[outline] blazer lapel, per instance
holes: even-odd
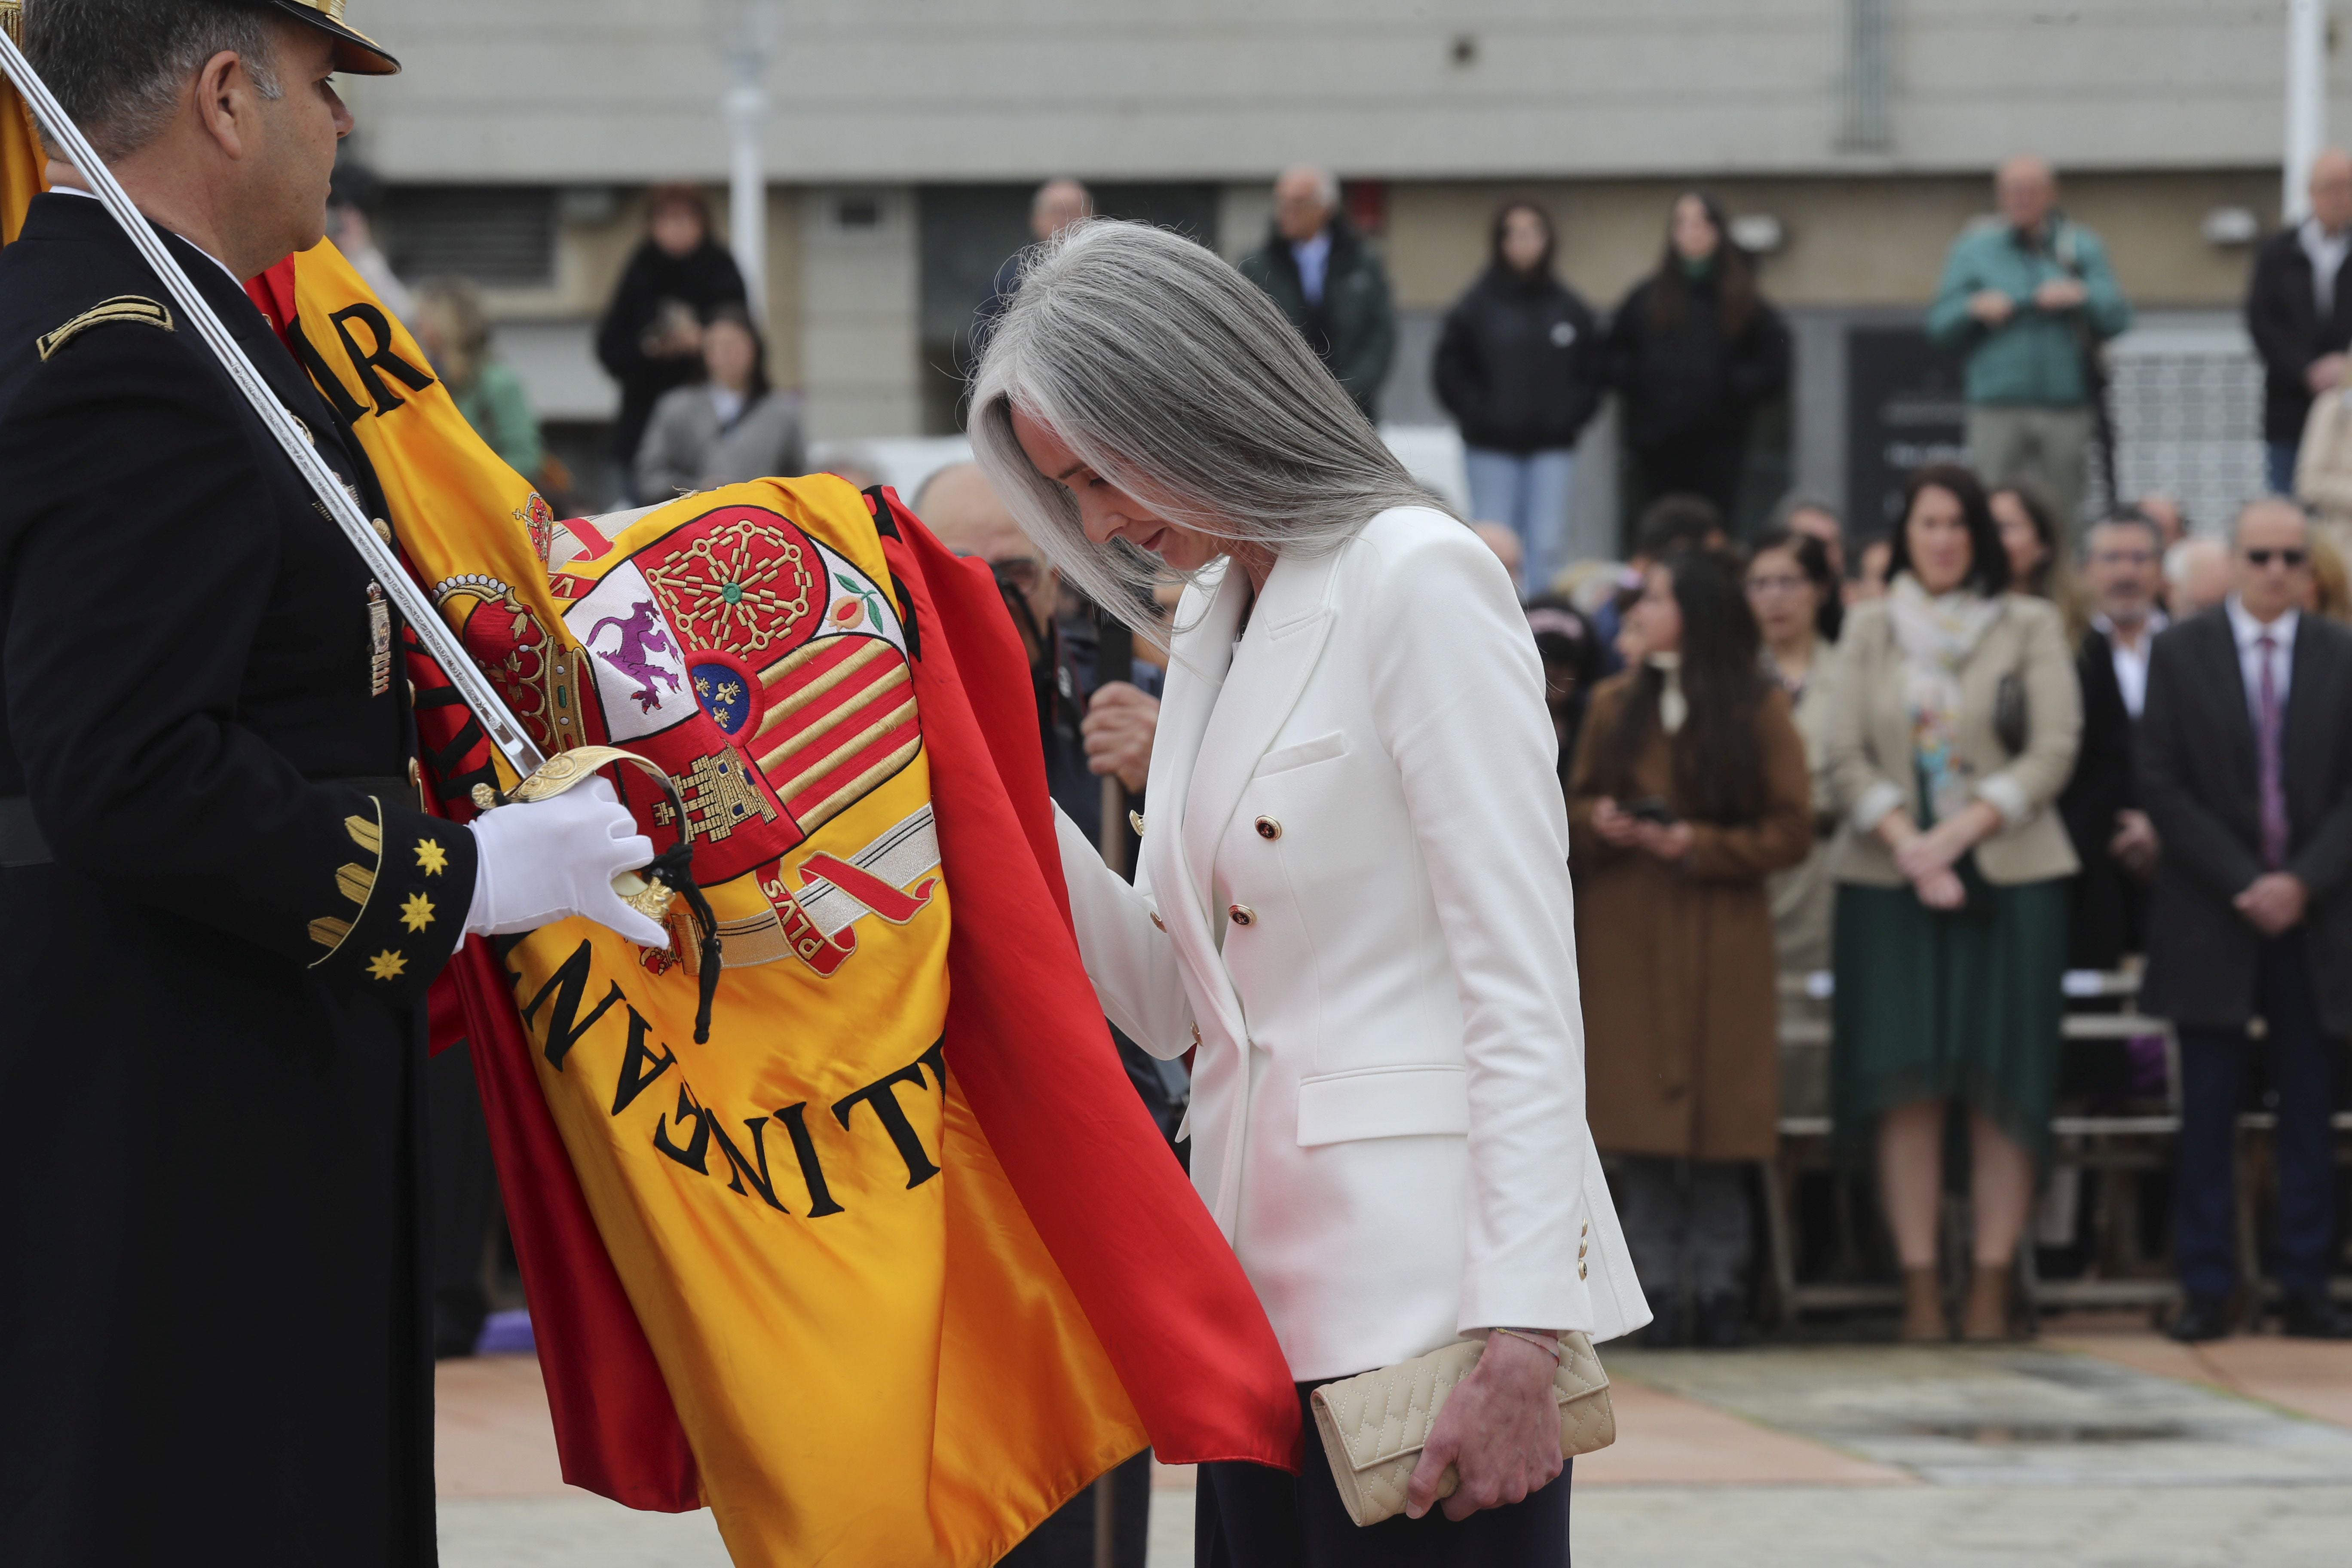
[[[2208,648],[2203,663],[2209,674],[2209,700],[2217,706],[2217,716],[2246,800],[2252,802],[2258,787],[2254,725],[2248,703],[2242,668],[2233,628],[2226,615],[2216,613],[2209,622]]]
[[[1140,856],[1165,926],[1182,960],[1202,984],[1200,993],[1232,1004],[1230,987],[1218,963],[1205,902],[1186,867],[1183,848],[1186,804],[1201,746],[1227,675],[1243,599],[1234,573],[1205,586],[1205,600],[1189,593],[1181,604],[1146,791],[1149,832],[1144,835]],[[1239,1028],[1238,1006],[1234,1005],[1233,1028]]]
[[[1214,922],[1213,879],[1216,847],[1260,760],[1296,706],[1327,640],[1333,615],[1326,600],[1338,557],[1338,552],[1306,559],[1278,558],[1253,613],[1247,633],[1232,656],[1232,665],[1200,742],[1185,805],[1181,839],[1192,883],[1202,909]],[[1230,572],[1226,595],[1238,600],[1239,574]]]

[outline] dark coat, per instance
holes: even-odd
[[[2298,229],[2292,226],[2268,238],[2257,251],[2245,302],[2246,324],[2265,367],[2263,438],[2271,443],[2299,443],[2313,398],[2305,376],[2311,363],[2322,355],[2352,348],[2352,281],[2340,268],[2328,317],[2321,321],[2316,304],[2314,268],[2301,243]]]
[[[1532,278],[1493,265],[1459,300],[1446,317],[1433,368],[1437,396],[1457,422],[1465,446],[1520,454],[1571,447],[1597,408],[1606,387],[1605,343],[1593,314],[1583,300],[1548,271]]]
[[[622,398],[612,437],[612,449],[624,464],[635,464],[653,408],[663,394],[700,376],[704,368],[698,356],[655,357],[646,353],[642,340],[659,316],[665,301],[675,300],[693,310],[698,320],[708,321],[717,305],[746,301],[746,287],[732,255],[711,240],[683,258],[672,257],[648,237],[633,255],[597,328],[596,351],[601,364],[621,386]]]
[[[1760,300],[1739,331],[1726,331],[1712,278],[1691,280],[1687,287],[1687,308],[1680,323],[1661,325],[1654,317],[1654,279],[1644,279],[1629,293],[1612,318],[1608,339],[1609,380],[1623,399],[1626,440],[1637,450],[1703,440],[1742,447],[1756,408],[1784,392],[1789,382],[1791,354],[1788,327],[1777,311]]]
[[[419,1228],[423,991],[458,938],[475,884],[473,838],[392,787],[334,781],[407,775],[413,723],[398,663],[376,666],[371,574],[102,207],[55,194],[36,198],[21,238],[0,256],[0,795],[31,816],[50,856],[0,871],[0,1563],[138,1565],[190,1557],[265,1565],[428,1563],[434,1560],[429,1360]],[[180,261],[326,458],[373,509],[382,503],[364,458],[238,286],[201,252],[173,239]]]
[[[2155,640],[2137,754],[2139,790],[2163,845],[2148,914],[2148,959],[2141,1001],[2146,1010],[2184,1026],[2242,1029],[2255,1011],[2261,937],[2230,901],[2265,870],[2261,856],[2255,738],[2235,641],[2224,609],[2217,607],[2163,631]],[[2290,834],[2286,867],[2310,891],[2310,904],[2301,927],[2326,1033],[2352,1032],[2352,631],[2307,613],[2299,617],[2283,735],[2284,784]]]
[[[1811,787],[1805,750],[1784,691],[1768,689],[1755,720],[1767,802],[1758,821],[1738,826],[1693,821],[1694,843],[1684,863],[1671,866],[1643,850],[1611,847],[1591,831],[1601,741],[1612,731],[1633,692],[1639,671],[1615,676],[1594,689],[1570,786],[1571,866],[1576,874],[1576,938],[1584,1005],[1588,1116],[1596,1143],[1603,1151],[1722,1161],[1769,1159],[1777,1149],[1780,1095],[1776,950],[1765,877],[1803,860],[1814,843]],[[1678,813],[1688,809],[1674,790],[1671,741],[1655,731],[1634,774],[1640,792],[1663,795]]]
[[[1390,284],[1377,255],[1343,216],[1334,215],[1328,228],[1331,238],[1322,302],[1310,307],[1289,243],[1271,226],[1264,247],[1243,257],[1239,269],[1268,294],[1309,342],[1369,419],[1377,417],[1377,399],[1395,349],[1396,325]]]
[[[2073,774],[2057,805],[2081,863],[2073,907],[2070,966],[2113,971],[2126,952],[2137,951],[2144,926],[2145,887],[2105,850],[2116,830],[2117,813],[2139,807],[2133,762],[2135,729],[2114,668],[2112,645],[2104,634],[2095,628],[2085,632],[2075,664],[2083,697],[2082,738]]]

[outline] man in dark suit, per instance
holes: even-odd
[[[2247,326],[2266,368],[2263,426],[2268,484],[2273,493],[2292,494],[2296,455],[2313,399],[2345,384],[2347,346],[2352,346],[2352,287],[2341,269],[2352,243],[2352,154],[2332,147],[2318,153],[2309,174],[2310,216],[2268,238],[2257,252],[2245,304]]]
[[[436,1552],[420,1173],[424,989],[464,934],[527,929],[572,910],[663,940],[611,893],[610,873],[650,854],[611,795],[493,810],[469,828],[419,809],[409,697],[390,599],[143,258],[69,164],[53,159],[18,237],[0,256],[0,1563],[112,1565],[196,1559],[285,1568],[432,1563]],[[384,502],[360,447],[239,282],[320,240],[336,142],[352,126],[331,76],[397,68],[326,0],[41,0],[27,16],[26,52],[327,466],[374,517]]]
[[[2128,507],[2093,526],[2085,543],[2084,576],[2095,614],[2078,651],[2077,668],[2084,699],[2083,742],[2073,777],[2059,800],[2060,809],[2083,864],[2073,908],[2071,967],[2114,970],[2126,953],[2144,952],[2146,889],[2158,849],[2157,837],[2139,802],[2131,752],[2147,691],[2147,674],[2153,639],[2168,624],[2157,602],[2162,584],[2162,534],[2154,520]]]
[[[2237,1274],[2231,1242],[2236,1125],[2243,1103],[2249,1023],[2260,1016],[2277,1113],[2274,1148],[2279,1190],[2276,1270],[2286,1333],[2328,1339],[2352,1338],[2352,1323],[2327,1293],[2336,1212],[2332,1121],[2347,1033],[2352,1030],[2352,631],[2299,611],[2311,586],[2309,521],[2291,501],[2250,502],[2233,528],[2235,589],[2224,605],[2173,626],[2156,640],[2138,744],[2139,789],[2163,846],[2151,900],[2145,1007],[2175,1022],[2179,1038],[2182,1115],[2176,1169],[2176,1258],[2186,1299],[2171,1331],[2183,1342],[2225,1336]]]

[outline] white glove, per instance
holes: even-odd
[[[489,935],[529,931],[569,917],[583,916],[643,946],[667,948],[670,940],[663,927],[628,906],[612,888],[614,876],[647,866],[655,852],[606,780],[598,777],[549,800],[499,806],[471,824],[478,852],[478,878],[465,928],[468,934]]]

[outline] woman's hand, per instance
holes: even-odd
[[[1923,905],[1931,910],[1948,911],[1961,908],[1966,903],[1966,889],[1957,873],[1946,867],[1913,882],[1915,892]]]
[[[1454,1389],[1439,1414],[1422,1457],[1408,1482],[1406,1512],[1411,1518],[1423,1517],[1437,1500],[1438,1483],[1449,1465],[1458,1470],[1459,1487],[1442,1505],[1446,1517],[1457,1522],[1482,1510],[1517,1503],[1559,1477],[1566,1466],[1559,1445],[1560,1415],[1553,1390],[1557,1363],[1544,1350],[1513,1335],[1489,1331],[1486,1348],[1472,1373]]]
[[[1097,775],[1115,773],[1131,794],[1145,788],[1160,702],[1127,681],[1108,682],[1094,693],[1080,730],[1089,769]]]
[[[1689,854],[1694,839],[1693,828],[1686,821],[1663,825],[1650,822],[1637,822],[1634,842],[1638,847],[1668,863],[1679,863]]]
[[[1622,810],[1612,797],[1601,796],[1596,799],[1591,812],[1591,824],[1594,831],[1605,843],[1617,847],[1631,847],[1638,845],[1640,831],[1644,825]]]
[[[1972,847],[1997,829],[2001,819],[1998,809],[1979,800],[1925,833],[1917,833],[1894,848],[1896,866],[1916,885],[1937,873],[1948,870]]]

